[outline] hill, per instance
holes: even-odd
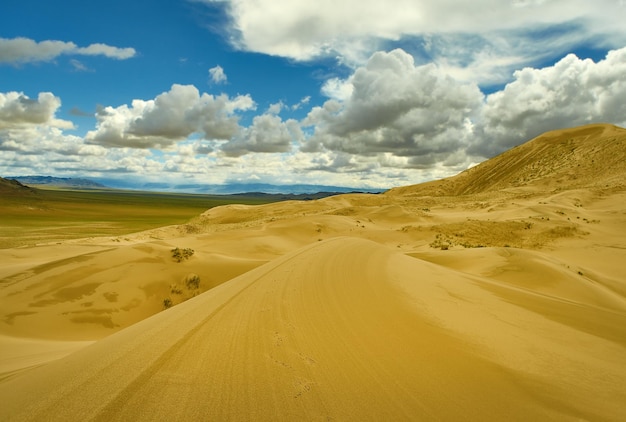
[[[37,190],[24,185],[18,181],[14,179],[6,179],[0,177],[0,193],[4,198],[11,196],[31,196],[35,194]]]
[[[585,187],[593,187],[600,188],[606,186],[622,185],[626,179],[626,129],[606,124],[595,124],[576,128],[559,130],[546,133],[463,172],[453,177],[423,184],[393,189],[391,193],[401,195],[425,195],[448,196],[472,194],[514,188],[534,186],[549,189],[571,189]]]
[[[47,176],[18,176],[12,178],[25,185],[39,186],[62,187],[60,188],[94,189],[105,188],[106,186],[88,179],[76,178],[63,178]]]

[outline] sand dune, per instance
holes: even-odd
[[[36,251],[40,257],[48,256],[48,261],[25,268],[19,263],[24,257],[7,256],[5,261],[12,274],[5,277],[0,292],[3,305],[3,322],[0,326],[0,333],[9,336],[60,340],[91,340],[101,338],[163,310],[163,300],[171,296],[177,303],[190,294],[201,293],[265,262],[261,259],[221,255],[200,250],[194,253],[194,259],[178,264],[171,258],[171,251],[177,244],[158,241],[153,241],[114,247],[100,247],[84,246],[83,253],[66,256],[58,251],[64,249],[64,244],[17,251],[23,253]],[[202,274],[199,292],[186,291],[183,280],[190,274]],[[174,285],[181,291],[178,295],[171,293]],[[183,245],[188,248],[194,242],[188,242]]]
[[[532,186],[544,189],[571,189],[579,187],[601,187],[623,185],[624,166],[623,162],[626,149],[626,129],[606,124],[593,124],[575,128],[549,132],[507,151],[502,154],[450,178],[431,182],[416,186],[399,187],[391,191],[396,194],[410,194],[461,195],[495,191],[508,188]]]
[[[0,249],[0,420],[608,420],[626,420],[626,222],[626,131],[609,125],[595,125],[547,134],[450,179],[396,189],[381,195],[344,195],[306,202],[290,201],[259,206],[233,205],[211,209],[185,224],[117,237],[90,238],[28,248]],[[175,247],[194,249],[194,255],[180,263],[171,258]],[[198,290],[184,284],[191,274],[201,279]],[[163,311],[165,298],[174,306]]]
[[[76,419],[120,420],[166,418],[171,419],[352,419],[356,420],[433,418],[512,419],[525,420],[549,417],[592,420],[625,417],[623,380],[626,375],[625,335],[626,319],[623,312],[610,311],[472,277],[401,254],[372,242],[342,237],[307,246],[237,278],[187,302],[144,321],[64,359],[1,384],[0,393],[10,403],[0,412],[13,420],[43,418],[62,421],[69,415]]]
[[[11,377],[23,369],[34,367],[59,359],[87,346],[93,343],[92,341],[57,341],[19,338],[14,337],[0,336],[0,380],[6,377]]]

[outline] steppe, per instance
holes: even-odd
[[[261,205],[233,204],[211,208],[186,222],[133,233],[65,239],[0,249],[0,420],[490,420],[557,420],[626,421],[626,130],[612,125],[597,124],[547,133],[453,177],[378,194],[346,194],[313,201],[287,201]],[[173,259],[175,249],[190,251],[184,259]]]

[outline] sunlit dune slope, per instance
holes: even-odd
[[[509,150],[502,154],[484,162],[453,177],[423,184],[393,189],[390,193],[400,195],[440,195],[449,196],[471,194],[514,187],[533,186],[548,189],[570,189],[584,187],[601,187],[618,185],[623,186],[626,179],[626,129],[606,124],[594,124],[585,126],[548,132],[534,139]]]
[[[0,298],[2,302],[0,334],[18,337],[64,340],[91,340],[101,338],[163,310],[163,300],[170,296],[175,303],[218,285],[265,262],[253,258],[223,256],[207,251],[198,250],[190,262],[177,263],[172,257],[171,250],[177,246],[175,242],[152,241],[143,243],[112,247],[55,245],[38,248],[43,263],[38,264],[30,255],[32,250],[17,250],[5,258],[5,266],[0,273],[11,274],[4,277],[0,290]],[[186,276],[202,274],[200,289],[191,291],[185,284]],[[171,295],[172,288],[177,289],[178,295]],[[186,242],[185,247],[193,243]]]
[[[526,288],[508,286],[416,259],[370,241],[342,237],[306,246],[236,278],[204,294],[120,332],[66,358],[0,384],[1,418],[11,420],[45,419],[50,420],[153,420],[158,418],[193,420],[300,420],[304,419],[359,420],[441,419],[446,420],[616,420],[626,418],[626,390],[622,387],[626,374],[626,319],[623,308],[610,310],[594,304],[560,298],[558,288],[548,296]]]

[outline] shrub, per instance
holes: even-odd
[[[185,279],[185,283],[188,289],[191,290],[195,290],[199,289],[200,279],[199,275],[193,274],[189,274]]]
[[[452,240],[447,236],[438,233],[436,236],[435,240],[428,245],[433,248],[438,248],[442,250],[448,250],[453,244]]]
[[[188,259],[194,254],[194,250],[189,248],[187,248],[181,249],[177,247],[171,250],[171,251],[173,259],[177,261],[179,263],[183,261],[184,260]]]
[[[180,283],[175,283],[170,285],[170,294],[167,298],[163,299],[163,309],[167,309],[186,301],[187,300],[200,294],[200,277],[196,274],[190,273],[182,279]]]

